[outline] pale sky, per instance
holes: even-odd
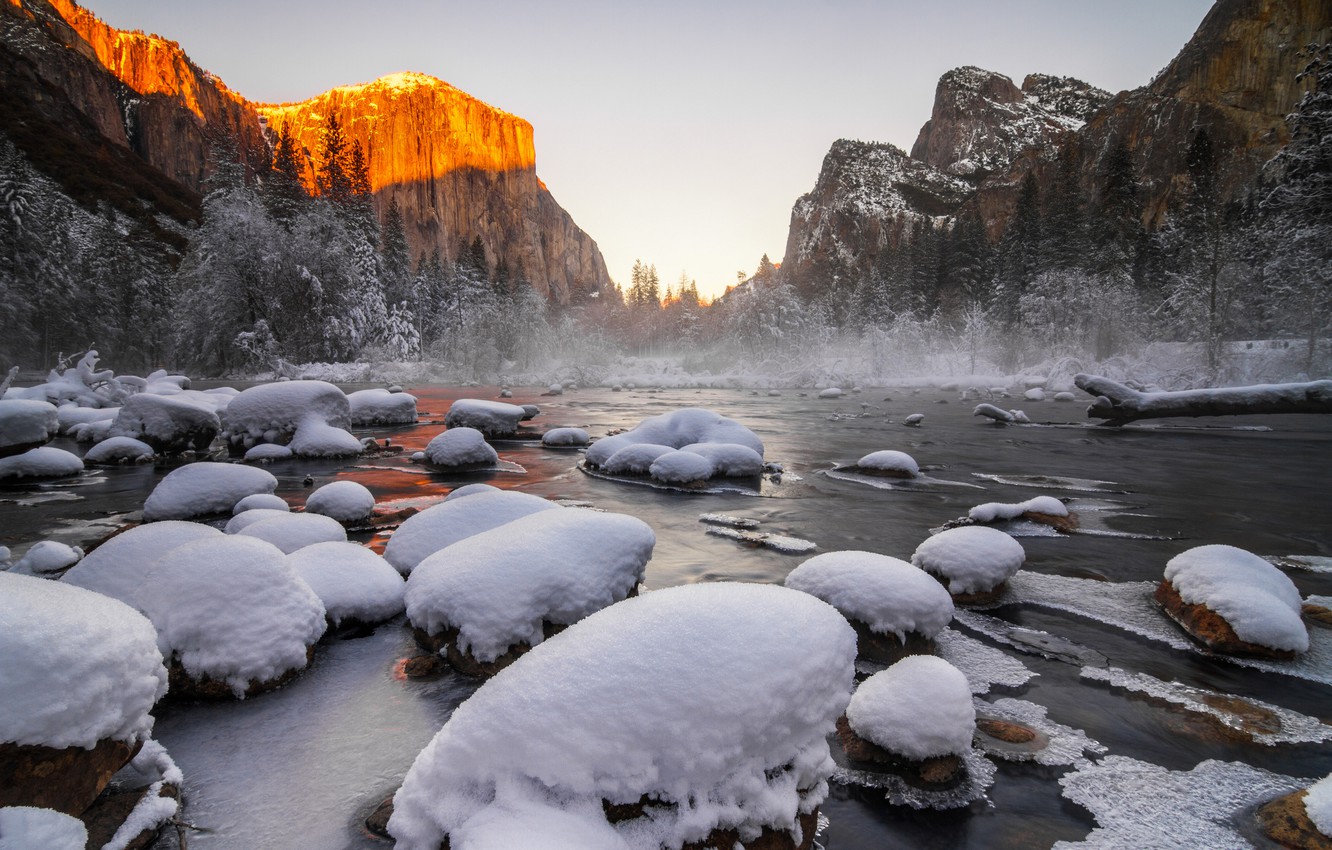
[[[1029,72],[1074,76],[1113,92],[1144,85],[1182,48],[1212,4],[1209,0],[839,0],[818,3],[789,0],[510,0],[408,0],[374,3],[343,0],[88,0],[84,5],[113,26],[152,32],[179,41],[195,62],[253,101],[298,101],[333,87],[406,70],[428,73],[534,124],[538,174],[577,223],[599,243],[613,279],[627,286],[634,259],[655,264],[665,286],[685,272],[708,294],[735,282],[736,270],[754,271],[762,254],[781,261],[793,202],[812,188],[825,153],[838,137],[889,142],[908,150],[930,113],[937,78],[952,67],[974,64],[1020,80]]]

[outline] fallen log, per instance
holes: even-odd
[[[1155,418],[1297,413],[1332,413],[1332,379],[1303,383],[1271,384],[1229,388],[1202,389],[1173,392],[1142,392],[1104,377],[1078,373],[1073,380],[1079,388],[1096,398],[1086,411],[1089,417],[1107,420],[1101,425],[1118,426],[1137,420]]]

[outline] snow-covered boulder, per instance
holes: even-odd
[[[503,492],[500,488],[481,482],[476,482],[455,488],[446,495],[443,501],[449,501],[485,493]]]
[[[517,431],[520,422],[527,418],[523,407],[499,401],[476,399],[459,399],[453,402],[445,418],[445,426],[450,429],[464,427],[476,429],[489,438],[513,436]]]
[[[0,795],[5,804],[47,806],[71,814],[81,813],[97,796],[113,774],[129,760],[137,743],[148,736],[154,722],[148,711],[166,690],[167,675],[151,624],[141,614],[117,600],[63,582],[0,572],[0,740],[0,775],[6,777]]]
[[[322,414],[311,412],[300,418],[288,446],[295,456],[309,458],[325,458],[354,457],[362,453],[364,447],[360,440],[343,428],[330,424]]]
[[[616,451],[600,464],[600,468],[606,473],[616,475],[648,475],[652,465],[660,456],[677,451],[669,446],[649,443],[637,443],[624,446]]]
[[[261,509],[275,510],[289,513],[290,507],[286,501],[280,497],[273,494],[259,493],[247,496],[239,500],[233,507],[232,512],[234,516],[250,510]]]
[[[655,544],[655,533],[642,521],[627,515],[572,508],[553,511],[540,511],[464,539],[428,556],[413,570],[406,586],[407,619],[427,637],[431,648],[443,650],[455,669],[475,675],[492,675],[553,632],[622,599],[636,590]]]
[[[114,422],[114,418],[108,418],[94,420],[73,425],[68,431],[68,435],[80,443],[96,444],[109,438],[111,426]]]
[[[168,396],[145,393],[139,393],[126,399],[108,432],[111,437],[119,436],[132,438],[148,444],[161,454],[176,454],[190,449],[206,451],[220,429],[220,418],[211,406],[198,404],[177,395]]]
[[[248,495],[259,493],[273,493],[277,486],[277,479],[265,470],[238,464],[207,462],[197,462],[182,466],[172,471],[159,482],[146,500],[143,511],[145,521],[189,518],[214,514],[229,514],[240,499]]]
[[[867,454],[859,459],[852,469],[858,473],[882,477],[906,479],[919,477],[919,467],[914,458],[904,452],[892,450],[882,450]]]
[[[87,828],[77,817],[48,808],[29,806],[0,806],[0,850],[85,850],[88,840]]]
[[[356,391],[346,395],[350,406],[351,427],[363,427],[381,425],[411,424],[417,421],[417,397],[403,392],[394,392],[381,388]]]
[[[446,836],[452,848],[573,846],[552,841],[551,824],[558,824],[561,835],[578,837],[577,847],[652,850],[695,842],[722,846],[719,830],[732,829],[752,838],[762,830],[810,835],[833,768],[826,739],[848,699],[855,653],[855,635],[835,609],[810,596],[774,586],[710,583],[663,589],[604,608],[548,640],[491,679],[462,704],[416,760],[397,795],[388,828],[400,850],[436,850]],[[627,808],[629,814],[612,827],[602,802]],[[502,845],[484,842],[502,834]]]
[[[763,473],[763,456],[749,446],[733,443],[711,442],[702,442],[685,445],[680,451],[690,452],[705,457],[712,465],[712,476],[735,477],[752,477]]]
[[[890,663],[906,655],[933,652],[935,637],[953,620],[954,606],[950,594],[938,581],[910,563],[884,555],[861,551],[839,551],[818,555],[797,566],[785,579],[785,586],[813,595],[832,605],[845,616],[857,632],[859,655],[871,660]]]
[[[579,447],[588,445],[590,437],[587,431],[581,428],[571,427],[561,427],[548,430],[542,436],[542,445],[549,447]]]
[[[243,698],[276,686],[304,668],[326,627],[324,606],[309,585],[296,575],[281,550],[267,542],[247,536],[237,535],[197,540],[172,549],[157,560],[137,594],[138,603],[157,629],[158,647],[169,662],[172,694]]]
[[[591,466],[600,467],[618,451],[626,446],[646,443],[678,449],[697,443],[733,443],[750,448],[761,457],[764,450],[762,442],[752,431],[736,421],[702,408],[683,408],[643,420],[631,430],[599,440],[588,449],[586,459]]]
[[[270,461],[289,459],[295,455],[289,446],[272,443],[259,443],[246,450],[243,459],[247,462],[265,463]]]
[[[31,478],[37,479],[70,477],[80,474],[84,468],[83,461],[78,456],[59,448],[43,445],[20,454],[0,458],[0,480]]]
[[[1025,560],[1025,552],[1020,543],[1010,536],[995,529],[974,525],[948,529],[923,541],[912,555],[911,563],[939,579],[958,603],[975,604],[991,601],[1001,594],[1007,582],[1020,568]]]
[[[261,521],[290,514],[290,506],[283,508],[276,508],[262,507],[254,508],[234,514],[224,527],[225,534],[236,534],[248,527]]]
[[[315,543],[287,555],[287,562],[294,572],[310,586],[323,603],[328,621],[335,627],[351,622],[368,625],[376,624],[395,616],[403,611],[405,583],[401,575],[377,554],[358,544],[344,541]]]
[[[829,387],[819,391],[817,395],[821,399],[840,399],[844,394],[842,389],[837,387]]]
[[[120,407],[100,408],[81,407],[73,403],[60,406],[57,410],[57,417],[60,434],[71,434],[74,428],[85,424],[104,421],[113,422],[118,415]]]
[[[426,461],[432,465],[444,469],[463,469],[491,467],[498,463],[499,457],[495,449],[488,444],[481,430],[465,426],[451,427],[430,439],[424,451]]]
[[[1074,393],[1067,391],[1056,392],[1054,396],[1054,401],[1059,402],[1071,402],[1076,401],[1076,397]]]
[[[1032,401],[1045,401],[1045,393],[1043,389],[1038,387],[1033,387],[1025,391],[1023,396],[1025,400]]]
[[[1233,546],[1215,544],[1191,548],[1168,561],[1163,580],[1156,590],[1156,597],[1168,614],[1191,635],[1215,651],[1232,654],[1289,659],[1309,648],[1309,636],[1301,616],[1301,596],[1289,577],[1262,558]]]
[[[125,436],[115,436],[97,443],[86,451],[83,458],[85,464],[109,465],[118,464],[151,462],[155,456],[155,449],[146,443],[134,438]]]
[[[51,577],[71,568],[84,556],[83,549],[56,541],[43,540],[31,546],[18,561],[11,567],[11,571],[18,574]]]
[[[344,526],[333,518],[312,513],[295,513],[276,511],[273,515],[261,517],[256,521],[247,523],[233,533],[266,541],[279,549],[286,555],[308,546],[323,542],[345,542],[347,538]],[[259,511],[249,511],[235,517],[229,523],[254,517]]]
[[[115,535],[89,553],[62,577],[62,582],[100,593],[137,607],[137,593],[156,560],[168,552],[184,544],[205,539],[221,540],[223,534],[216,529],[199,523],[170,520],[137,526]]]
[[[930,788],[947,787],[964,776],[963,756],[970,748],[975,729],[975,713],[970,686],[965,676],[948,662],[930,655],[908,656],[863,682],[849,701],[844,724],[839,725],[839,736],[849,757],[859,762],[875,762],[901,770],[917,784]]]
[[[383,557],[401,573],[408,574],[426,557],[465,538],[491,529],[535,512],[560,509],[559,505],[534,495],[513,491],[498,491],[493,493],[479,493],[458,498],[449,498],[408,518],[390,537]]]
[[[312,413],[330,426],[344,429],[350,426],[350,405],[346,395],[334,385],[323,381],[302,380],[263,384],[242,391],[230,400],[222,417],[224,435],[234,444],[241,443],[247,447],[259,442],[286,442],[296,430],[301,419]]]
[[[657,457],[650,465],[648,471],[652,479],[666,484],[688,486],[701,485],[714,475],[715,468],[711,460],[692,451],[676,450],[668,450]]]
[[[904,425],[912,427],[919,427],[925,419],[924,414],[918,413],[913,413],[904,418]]]
[[[348,480],[339,480],[322,486],[313,491],[306,500],[305,511],[310,514],[317,514],[329,517],[341,523],[352,523],[361,522],[369,518],[375,506],[375,498],[369,489],[359,483]]]
[[[532,419],[539,415],[541,411],[538,405],[528,403],[519,405],[524,411],[521,421],[527,421]]]
[[[56,435],[59,429],[57,408],[44,400],[2,399],[0,403],[0,457],[18,454],[43,445]]]
[[[1063,531],[1070,531],[1077,528],[1079,523],[1076,515],[1070,512],[1065,504],[1055,497],[1047,496],[1038,496],[1020,503],[987,503],[970,508],[967,516],[971,521],[979,523],[990,523],[1007,520],[1024,519],[1049,525]]]

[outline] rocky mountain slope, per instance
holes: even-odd
[[[298,105],[268,106],[251,102],[190,61],[179,44],[153,35],[116,30],[69,0],[0,0],[0,102],[6,105],[0,128],[35,164],[86,205],[108,198],[125,208],[167,213],[180,222],[195,217],[213,146],[227,139],[254,171],[268,162],[272,135],[265,122],[289,122],[304,146],[315,153],[323,110],[332,110],[367,153],[377,208],[381,215],[393,196],[401,205],[414,256],[437,249],[452,260],[479,235],[492,266],[503,262],[513,274],[520,272],[541,292],[562,303],[612,286],[596,243],[575,224],[537,178],[531,125],[424,75],[399,74],[365,85],[338,88]]]

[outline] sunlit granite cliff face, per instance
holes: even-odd
[[[212,149],[226,141],[254,171],[267,166],[276,128],[286,124],[313,156],[327,115],[336,115],[350,139],[360,142],[367,156],[379,213],[396,197],[407,225],[414,257],[438,249],[444,259],[455,259],[464,247],[480,236],[492,267],[503,263],[512,275],[524,277],[549,298],[566,303],[612,287],[598,247],[558,205],[536,175],[532,127],[526,121],[489,106],[436,79],[418,74],[395,74],[365,85],[340,87],[298,104],[271,106],[254,104],[193,63],[176,41],[110,27],[70,0],[0,0],[0,128],[42,168],[89,204],[108,196],[127,207],[148,205],[184,221],[196,215]]]

